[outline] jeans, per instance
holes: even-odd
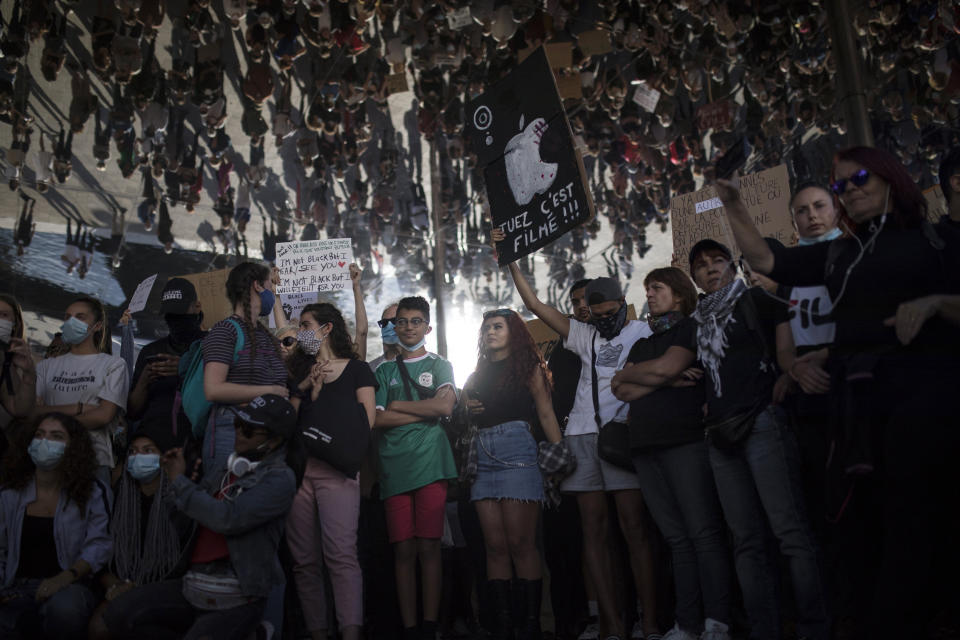
[[[197,610],[182,596],[182,580],[176,579],[140,586],[120,596],[110,603],[104,611],[104,622],[114,638],[134,640],[173,640],[182,637],[186,640],[193,640],[201,638],[213,640],[233,640],[237,638],[244,638],[256,628],[264,612],[264,600],[260,599],[250,603],[229,609],[210,611]]]
[[[9,589],[2,592],[3,602],[0,606],[0,638],[22,638],[26,640],[40,637],[74,639],[86,639],[88,621],[96,605],[96,600],[92,591],[85,584],[75,583],[67,586],[42,603],[35,601],[35,595],[41,580],[25,580],[17,582]]]
[[[796,602],[798,635],[815,640],[824,640],[829,637],[829,623],[816,543],[806,514],[804,499],[800,488],[799,453],[795,438],[787,426],[780,408],[769,407],[757,417],[751,433],[736,448],[728,450],[709,445],[709,456],[725,518],[734,536],[736,568],[752,628],[750,639],[775,640],[782,637],[776,573],[765,545],[767,521],[778,542],[781,553],[787,557]]]
[[[644,498],[650,512],[671,550],[676,596],[676,621],[682,630],[699,634],[705,616],[729,625],[733,572],[725,539],[725,527],[709,462],[706,442],[697,442],[641,453],[633,457]]]
[[[225,406],[215,406],[212,410],[213,414],[204,433],[202,451],[201,455],[204,475],[224,466],[230,455],[234,450],[235,440],[234,414]]]

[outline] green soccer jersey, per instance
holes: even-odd
[[[378,448],[380,463],[380,493],[382,499],[417,489],[439,480],[456,478],[457,473],[450,445],[438,420],[428,422],[421,422],[380,430],[381,435]],[[452,367],[450,363],[436,354],[429,353],[403,362],[412,380],[425,387],[437,390],[445,386],[455,387]],[[418,400],[415,389],[410,385],[411,398],[407,393],[396,361],[385,361],[376,370],[377,383],[376,404],[378,409],[385,409],[393,400]]]

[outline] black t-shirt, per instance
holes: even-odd
[[[760,401],[771,402],[773,387],[779,374],[775,363],[776,345],[776,326],[789,321],[786,306],[765,293],[760,287],[754,287],[744,292],[734,308],[732,320],[727,324],[725,332],[728,344],[718,370],[722,395],[718,397],[709,373],[705,372],[704,376],[708,408],[707,420],[718,420],[754,408]],[[750,296],[756,310],[756,319],[748,321],[745,296]],[[770,360],[765,360],[761,332],[767,346]],[[697,349],[695,338],[690,347],[695,353]],[[756,322],[759,331],[750,328]]]
[[[552,373],[553,383],[553,393],[552,397],[554,410],[561,427],[565,427],[565,421],[572,409],[575,401],[581,372],[582,362],[580,356],[558,344],[551,354],[548,363],[548,367]]]
[[[508,382],[509,369],[513,363],[513,357],[511,356],[503,360],[488,362],[486,366],[473,374],[467,384],[468,392],[471,397],[480,401],[484,407],[483,413],[473,417],[478,428],[484,428],[512,421],[521,420],[533,425],[537,417],[534,400],[526,384]]]
[[[177,375],[156,378],[148,384],[147,393],[147,401],[139,417],[143,425],[155,423],[172,424],[171,416],[179,382]],[[182,356],[189,348],[190,344],[183,346],[175,345],[168,336],[153,342],[143,347],[138,356],[131,383],[131,389],[136,385],[146,366],[150,357],[158,355],[169,355]],[[206,333],[198,333],[197,338],[202,339]],[[185,426],[182,421],[179,426]],[[181,433],[179,427],[177,433]]]
[[[865,350],[894,349],[905,355],[923,354],[925,360],[936,359],[945,363],[960,356],[960,334],[955,327],[938,317],[930,318],[909,346],[901,346],[892,327],[884,327],[884,320],[895,315],[900,303],[935,294],[960,294],[960,227],[939,223],[935,230],[946,246],[938,252],[922,228],[896,229],[888,218],[885,228],[878,235],[874,246],[863,254],[859,262],[850,272],[843,296],[838,298],[850,266],[861,252],[855,239],[847,238],[809,246],[775,250],[775,265],[770,277],[783,285],[803,285],[826,284],[834,304],[834,315],[837,325],[835,344],[837,353],[851,353]],[[840,251],[828,274],[828,256],[834,243]],[[868,228],[858,232],[859,241],[866,244],[871,236]]]
[[[703,381],[692,387],[664,387],[630,403],[630,450],[640,450],[681,445],[704,439],[702,406],[706,400]],[[671,346],[679,346],[696,354],[696,348],[690,349],[696,339],[697,323],[689,318],[685,318],[669,330],[638,340],[631,349],[627,362],[638,363],[656,359],[664,355]]]
[[[58,562],[57,551],[54,533],[54,517],[31,516],[25,513],[22,524],[20,556],[16,575],[16,579],[45,579],[59,574],[61,570]]]
[[[298,423],[302,431],[313,426],[322,430],[326,425],[356,424],[357,427],[370,428],[363,408],[357,400],[356,391],[364,387],[377,388],[376,380],[367,363],[352,358],[348,362],[340,376],[334,381],[324,384],[319,393],[316,401],[312,401],[310,392],[306,394],[300,407]]]

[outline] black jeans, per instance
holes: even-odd
[[[203,638],[229,640],[245,637],[254,630],[263,616],[265,599],[260,599],[245,605],[217,611],[205,611],[194,608],[182,595],[182,580],[176,579],[140,586],[113,600],[104,611],[104,622],[114,637],[123,639],[170,640],[181,638],[191,640]]]

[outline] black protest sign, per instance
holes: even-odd
[[[479,97],[468,104],[465,112],[467,136],[483,170],[493,224],[504,231],[506,239],[497,245],[500,266],[505,265],[548,244],[592,216],[592,206],[583,170],[547,57],[542,46]]]

